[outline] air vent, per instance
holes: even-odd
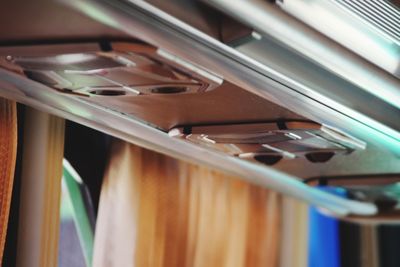
[[[15,54],[4,57],[1,62],[6,62],[19,72],[24,74],[31,79],[63,92],[79,94],[94,97],[115,97],[139,95],[168,95],[194,93],[200,93],[212,90],[222,83],[221,79],[181,59],[176,58],[170,54],[145,45],[121,44],[115,44],[112,51],[107,52],[97,51],[89,51],[73,53],[54,53],[40,56]]]
[[[268,165],[273,165],[279,162],[283,159],[291,159],[302,158],[314,163],[323,163],[327,162],[337,155],[344,155],[352,153],[356,150],[361,150],[365,149],[365,144],[354,138],[327,127],[312,122],[292,121],[281,121],[277,122],[250,124],[225,125],[211,126],[189,126],[172,129],[169,134],[170,136],[184,139],[196,144],[226,153],[230,155]]]

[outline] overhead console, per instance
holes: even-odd
[[[110,51],[99,51],[68,53],[61,51],[44,55],[25,55],[13,54],[7,55],[3,61],[7,67],[23,74],[33,80],[65,93],[72,93],[84,96],[112,96],[135,95],[163,94],[199,93],[212,90],[222,83],[222,79],[196,67],[189,63],[181,61],[166,52],[147,45],[133,44],[115,44]]]
[[[364,150],[366,146],[364,142],[316,123],[304,121],[280,121],[275,122],[252,124],[222,125],[204,126],[187,126],[173,129],[168,133],[171,136],[185,139],[193,143],[207,147],[244,159],[269,165],[273,165],[283,159],[287,160],[299,158],[304,158],[313,163],[323,163],[329,161],[334,155],[345,155],[350,154],[356,150]]]
[[[278,164],[283,171],[290,160],[301,160],[293,171],[296,175],[302,175],[301,168],[305,161],[309,163],[327,163],[333,158],[351,155],[354,151],[358,155],[367,148],[367,143],[331,127],[311,121],[271,102],[248,93],[218,76],[201,67],[177,57],[161,49],[142,43],[111,42],[107,44],[53,45],[3,48],[3,54],[0,58],[0,66],[41,84],[53,90],[58,94],[80,99],[86,103],[113,110],[130,117],[139,118],[150,125],[169,133],[170,137],[179,138],[197,145],[248,161],[272,166]]]
[[[0,67],[46,87],[34,93],[41,95],[48,95],[47,90],[52,90],[55,95],[79,100],[82,105],[92,105],[115,112],[128,118],[138,119],[148,125],[167,133],[172,137],[243,160],[264,165],[274,166],[303,178],[318,175],[331,175],[337,173],[343,175],[359,174],[361,170],[369,171],[364,164],[376,150],[375,146],[369,147],[368,140],[360,139],[331,126],[308,119],[270,101],[248,92],[194,62],[189,62],[166,51],[141,42],[105,42],[100,43],[86,43],[1,47],[0,52]],[[373,167],[375,171],[380,170],[381,165]],[[352,160],[361,162],[353,166]],[[32,94],[30,89],[23,94]],[[346,166],[342,170],[339,166]],[[309,165],[314,167],[303,168]]]

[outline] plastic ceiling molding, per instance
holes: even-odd
[[[265,98],[314,121],[351,134],[355,137],[390,151],[400,157],[400,126],[392,128],[374,119],[375,115],[380,118],[383,111],[395,108],[384,101],[374,101],[374,108],[368,116],[352,109],[344,104],[348,102],[353,90],[342,91],[344,95],[340,95],[338,99],[331,99],[323,94],[324,88],[313,82],[309,86],[247,56],[239,51],[226,45],[166,13],[146,2],[133,0],[127,1],[87,1],[75,0],[66,2],[87,15],[101,22],[124,31],[128,34],[135,36],[140,32],[140,38],[150,44],[157,46],[170,53],[201,66],[207,66],[207,70],[257,95]],[[334,80],[326,80],[323,74],[317,78],[335,88],[336,83],[342,84],[346,83],[338,77]],[[400,110],[395,109],[394,113],[385,113],[390,117],[396,117]],[[364,102],[355,102],[352,106],[365,106]],[[397,125],[397,120],[393,119],[391,122]],[[357,89],[362,93],[362,89]],[[354,97],[350,98],[355,101]]]
[[[376,66],[366,61],[362,58],[310,28],[306,25],[298,21],[294,18],[286,14],[275,5],[261,0],[238,0],[233,2],[228,0],[203,0],[203,1],[236,18],[260,33],[275,38],[295,51],[320,64],[325,68],[333,72],[347,80],[357,85],[362,89],[400,109],[400,104],[398,100],[400,95],[399,87],[400,83],[395,77]],[[393,66],[392,72],[396,72],[397,68]]]
[[[344,216],[349,214],[368,215],[374,215],[377,211],[375,204],[359,202],[338,197],[311,187],[303,183],[296,177],[284,173],[275,169],[252,163],[220,153],[209,150],[181,140],[172,138],[167,134],[131,117],[102,107],[91,104],[81,99],[60,93],[41,84],[6,70],[0,69],[0,85],[2,89],[0,93],[3,97],[12,99],[33,107],[96,129],[127,141],[158,152],[173,156],[182,160],[205,165],[238,176],[250,182],[282,193],[313,204],[326,209],[337,215]]]
[[[394,7],[390,10],[390,3],[383,0],[373,1],[342,1],[332,0],[324,1],[287,0],[276,2],[282,9],[323,34],[364,58],[395,76],[399,77],[400,58],[399,33],[400,22],[398,18],[392,19],[392,16],[400,17],[399,11]],[[383,9],[379,8],[381,4]],[[384,8],[386,5],[388,9]]]

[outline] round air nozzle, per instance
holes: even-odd
[[[255,158],[254,159],[259,162],[268,165],[273,165],[280,161],[283,157],[279,155],[257,155],[253,157]]]
[[[333,157],[335,153],[333,152],[315,152],[313,153],[309,153],[304,156],[311,162],[316,163],[323,163],[328,161]]]

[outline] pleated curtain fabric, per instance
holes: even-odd
[[[282,214],[280,254],[280,267],[309,267],[308,256],[309,218],[309,206],[305,203],[289,197],[284,197],[282,201],[281,214]]]
[[[60,217],[60,205],[62,170],[62,166],[64,151],[64,141],[65,123],[64,119],[55,116],[32,108],[26,107],[24,117],[24,135],[23,139],[21,181],[19,205],[17,256],[16,262],[16,267],[52,267],[58,265],[58,252]]]
[[[210,267],[214,266],[223,267],[267,266],[272,267],[279,265],[279,247],[281,219],[280,215],[281,199],[278,194],[252,185],[235,178],[206,168],[193,165],[150,151],[117,140],[113,146],[111,156],[102,187],[96,228],[93,266],[102,267],[132,266],[149,267],[168,267],[173,266]]]
[[[0,263],[2,259],[5,242],[11,199],[17,151],[17,118],[16,103],[12,101],[2,98],[0,98]]]
[[[379,251],[377,227],[378,226],[366,224],[364,225],[360,225],[361,241],[361,249],[360,247],[361,255],[361,265],[359,266],[366,267],[379,267]]]

